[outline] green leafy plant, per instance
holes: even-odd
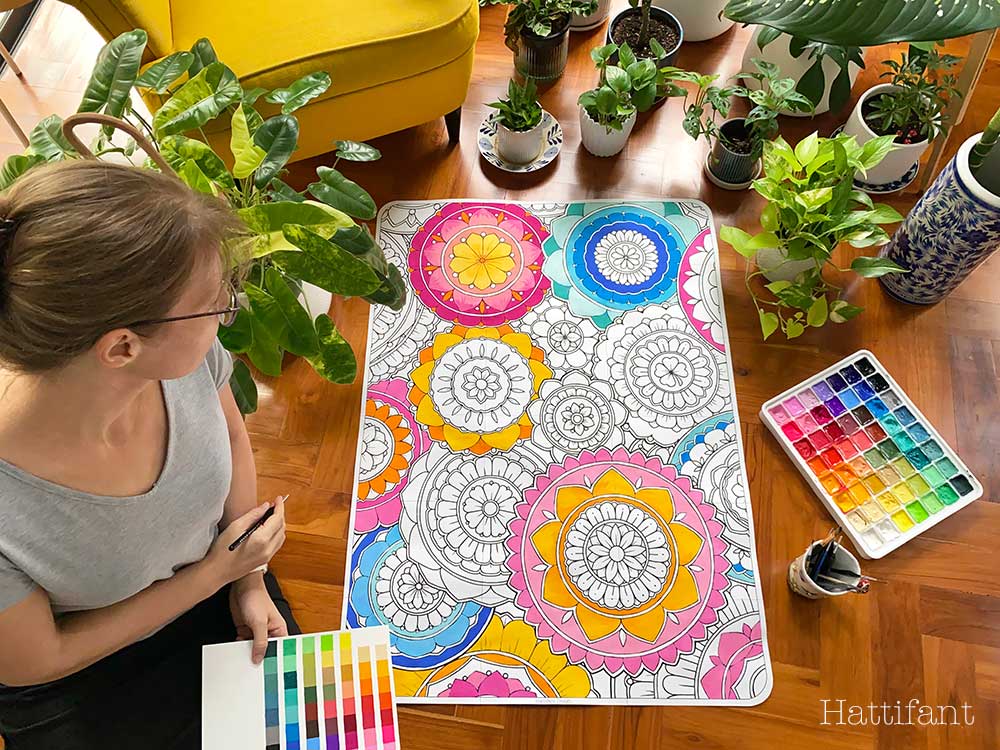
[[[764,339],[779,329],[790,339],[798,337],[809,327],[819,327],[830,321],[841,323],[860,314],[863,310],[843,299],[843,289],[824,278],[824,267],[831,262],[833,251],[843,242],[860,249],[887,243],[890,237],[881,225],[902,221],[902,216],[888,205],[875,205],[867,194],[852,187],[853,175],[876,166],[893,147],[893,136],[881,136],[859,146],[853,136],[839,135],[833,138],[822,138],[813,133],[792,147],[781,137],[765,144],[763,156],[764,176],[753,183],[753,189],[768,201],[760,215],[761,232],[753,236],[736,227],[722,226],[719,236],[747,259],[746,285],[757,310]],[[762,298],[754,291],[754,280],[765,273],[750,266],[762,249],[776,249],[789,261],[809,261],[807,269],[798,274],[793,281],[781,280],[764,284],[771,298]],[[867,278],[906,271],[885,257],[859,256],[852,261],[848,270]]]
[[[549,35],[573,14],[587,15],[597,10],[598,0],[482,0],[481,5],[511,5],[504,28],[506,46],[516,53],[518,49],[522,32],[526,30],[540,37],[545,37]]]
[[[928,50],[912,46],[904,53],[899,61],[890,59],[882,62],[889,69],[880,77],[889,79],[895,90],[870,99],[871,111],[865,119],[880,134],[894,134],[898,143],[907,144],[933,140],[946,130],[945,111],[952,97],[961,97],[961,92],[957,89],[955,76],[945,72],[953,67],[961,58],[940,53],[937,48],[939,43]]]
[[[523,132],[531,130],[541,122],[542,116],[542,109],[537,100],[537,88],[533,80],[529,78],[522,87],[513,78],[509,81],[507,98],[488,104],[489,107],[497,109],[499,113],[497,119],[502,125],[512,131]]]
[[[310,73],[281,90],[244,90],[232,70],[219,61],[209,40],[199,40],[189,52],[178,52],[153,64],[139,76],[139,65],[146,42],[146,33],[137,29],[119,36],[102,49],[80,105],[81,112],[99,112],[122,118],[143,132],[178,176],[194,190],[224,197],[242,219],[249,233],[239,241],[239,260],[246,264],[245,303],[231,328],[219,328],[219,339],[231,352],[243,354],[265,375],[280,376],[284,351],[306,358],[320,376],[337,383],[352,382],[358,369],[355,354],[324,310],[311,310],[298,298],[305,282],[339,296],[358,297],[399,310],[405,302],[405,285],[398,269],[389,262],[363,222],[374,219],[377,207],[368,192],[336,170],[342,160],[364,162],[381,158],[378,150],[364,143],[335,141],[334,165],[317,167],[317,179],[300,193],[279,179],[297,146],[299,124],[293,112],[324,92],[331,82],[327,73]],[[62,134],[62,119],[51,115],[33,128],[26,153],[8,158],[0,171],[0,190],[40,162],[80,157]],[[256,389],[248,367],[238,359],[231,384],[244,414],[256,409]],[[204,126],[217,118],[227,118],[230,126],[230,164],[209,145]],[[91,149],[96,156],[116,154],[130,160],[136,151],[135,142],[118,143],[103,129]],[[132,107],[132,89],[152,91],[167,97],[149,122]],[[281,106],[281,112],[265,119],[253,105],[259,98]]]
[[[796,84],[796,91],[805,96],[816,106],[820,105],[826,86],[826,76],[823,65],[825,59],[831,59],[839,69],[831,85],[828,102],[831,110],[838,111],[849,101],[851,88],[850,65],[854,64],[861,68],[866,67],[861,47],[855,46],[837,45],[811,41],[805,37],[793,36],[789,40],[789,54],[797,59],[804,55],[812,62]],[[775,28],[763,26],[757,37],[757,45],[761,51],[783,33]]]
[[[753,57],[757,72],[737,74],[734,79],[749,77],[759,81],[759,90],[750,90],[740,85],[720,87],[714,84],[720,78],[717,74],[706,75],[674,68],[665,70],[666,76],[672,81],[683,81],[696,84],[695,96],[689,102],[687,90],[679,88],[669,94],[685,96],[683,127],[686,133],[695,140],[703,137],[710,142],[720,140],[731,149],[742,153],[761,154],[765,143],[778,134],[777,117],[782,110],[807,112],[813,109],[812,102],[794,90],[795,82],[789,78],[778,78],[779,72],[775,64]],[[748,143],[733,143],[720,129],[717,116],[728,117],[733,96],[747,97],[753,105],[746,117]]]
[[[801,0],[730,0],[723,12],[726,16],[740,23],[768,26],[798,38],[832,45],[866,47],[893,42],[926,42],[957,37],[1000,26],[1000,3],[994,0],[828,0],[806,4]]]
[[[617,45],[612,43],[591,50],[591,56],[599,73],[599,86],[580,95],[578,102],[593,120],[603,125],[609,133],[613,130],[620,130],[635,111],[644,112],[649,110],[657,101],[665,96],[675,96],[683,94],[683,89],[671,81],[670,74],[675,68],[659,68],[652,59],[638,59],[628,44]],[[649,42],[657,57],[662,56],[663,49],[655,39]],[[617,56],[617,65],[611,62]]]
[[[987,157],[1000,139],[1000,109],[998,109],[989,122],[979,140],[974,146],[969,157],[969,165],[973,175],[981,181],[983,165]]]

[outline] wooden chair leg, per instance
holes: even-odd
[[[460,138],[462,106],[448,113],[444,116],[450,144],[457,144]]]
[[[23,73],[16,63],[11,53],[4,44],[0,41],[0,54],[17,77],[23,78]]]
[[[0,98],[0,114],[5,120],[18,137],[24,147],[29,146],[29,140],[4,102]]]

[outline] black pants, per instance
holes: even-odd
[[[201,747],[201,645],[234,640],[235,631],[228,605],[228,586],[148,638],[123,649],[85,669],[54,682],[28,687],[0,686],[0,732],[8,750],[195,750]],[[276,581],[269,573],[264,576],[267,588],[293,635],[300,632]]]

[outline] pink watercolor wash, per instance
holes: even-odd
[[[709,699],[720,699],[735,700],[739,699],[735,687],[743,676],[743,672],[747,662],[763,654],[764,650],[761,633],[761,626],[759,620],[752,625],[745,623],[739,631],[725,633],[720,637],[718,654],[709,658],[713,665],[702,678],[701,687]]]
[[[465,326],[497,326],[518,319],[541,301],[551,282],[540,272],[544,257],[542,244],[549,234],[539,219],[519,205],[470,202],[453,202],[444,205],[416,233],[411,242],[408,264],[411,281],[418,298],[441,318]],[[460,278],[460,269],[467,268],[469,258],[475,256],[477,251],[484,256],[479,260],[494,272],[489,283]],[[480,243],[491,237],[486,251]]]
[[[501,698],[534,698],[538,697],[536,693],[516,678],[506,677],[498,671],[490,671],[485,673],[477,670],[462,679],[455,680],[439,697],[462,698],[496,697]]]
[[[678,297],[685,315],[695,330],[710,344],[719,351],[725,352],[725,337],[720,298],[722,293],[714,257],[716,244],[710,228],[705,228],[688,247],[682,257],[678,272]]]

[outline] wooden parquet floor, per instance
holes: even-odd
[[[752,500],[775,686],[769,701],[750,709],[602,707],[581,708],[443,707],[400,709],[402,744],[408,750],[504,750],[636,748],[879,750],[991,750],[1000,747],[1000,584],[994,555],[1000,545],[1000,286],[1000,255],[984,266],[943,303],[927,308],[902,305],[889,299],[875,282],[851,282],[850,299],[867,311],[849,324],[811,331],[794,343],[761,343],[756,316],[743,287],[743,261],[726,248],[722,252],[724,292]],[[986,497],[887,557],[864,566],[884,581],[866,596],[816,603],[793,596],[784,583],[788,562],[831,526],[831,519],[755,415],[763,401],[862,346],[872,349],[984,483]],[[555,166],[535,176],[508,176],[481,162],[476,147],[476,128],[512,72],[512,60],[502,41],[503,9],[487,8],[459,146],[449,148],[441,121],[376,140],[383,161],[346,170],[366,185],[380,204],[393,199],[460,198],[555,200],[608,197],[696,197],[711,205],[717,224],[734,223],[754,231],[761,203],[749,194],[718,191],[701,176],[704,146],[692,143],[680,129],[680,102],[672,101],[641,119],[623,155],[611,160],[596,159],[581,150],[575,100],[595,79],[587,51],[602,42],[603,30],[573,35],[569,70],[541,98],[563,124],[567,141]],[[335,386],[320,380],[303,361],[289,359],[281,379],[260,378],[261,408],[249,420],[263,499],[290,492],[288,541],[272,563],[304,630],[339,627],[361,384]],[[100,42],[75,11],[48,0],[18,54],[27,74],[27,84],[3,74],[0,93],[27,127],[48,112],[72,112]],[[972,726],[823,725],[823,699],[848,705],[905,703],[914,698],[927,705],[970,705]],[[678,65],[727,75],[738,71],[749,31],[736,28],[714,41],[683,46]],[[995,46],[966,118],[952,135],[948,156],[969,134],[979,131],[1000,100],[1000,51]],[[363,351],[368,312],[356,301],[336,301],[331,314],[356,348]],[[782,120],[784,134],[792,142],[816,128],[827,135],[846,113],[807,120]],[[853,89],[858,94],[874,82],[885,47],[868,52],[869,66]],[[296,166],[289,182],[304,185],[317,161]],[[905,194],[890,201],[904,213],[916,198]],[[19,150],[4,129],[0,147],[6,154]]]

